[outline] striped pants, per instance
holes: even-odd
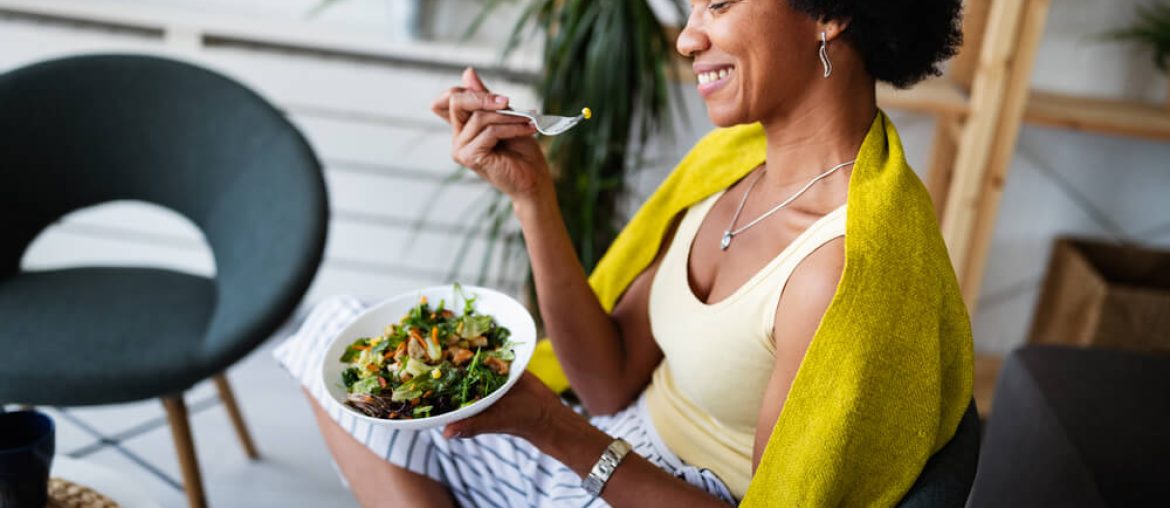
[[[441,429],[403,431],[372,425],[344,412],[327,398],[321,378],[322,356],[336,334],[363,311],[365,306],[353,297],[335,297],[316,306],[298,331],[275,350],[275,357],[318,401],[338,424],[372,452],[398,466],[429,477],[445,485],[461,506],[506,508],[517,507],[608,507],[602,498],[594,498],[580,487],[581,479],[573,471],[520,438],[496,434],[449,440],[442,438]],[[612,436],[623,438],[633,446],[634,452],[671,474],[731,504],[736,502],[726,485],[711,471],[686,465],[665,446],[652,426],[643,404],[641,400],[617,414],[591,418],[591,424]]]

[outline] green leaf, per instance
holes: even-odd
[[[378,355],[382,354],[385,350],[391,346],[391,340],[382,340],[376,345],[371,349],[371,354]]]
[[[345,387],[349,390],[355,383],[359,381],[360,377],[357,368],[350,367],[342,372],[342,379]]]
[[[394,390],[391,395],[391,400],[395,402],[399,402],[411,400],[422,396],[422,391],[414,390],[404,385]]]
[[[350,393],[361,394],[371,394],[376,395],[381,392],[381,386],[378,380],[378,376],[373,376],[354,382],[350,388]]]
[[[461,336],[468,339],[476,337],[480,335],[484,335],[492,328],[494,321],[492,317],[487,315],[470,315],[466,314],[462,317],[463,325],[463,329]]]
[[[1129,27],[1108,31],[1100,35],[1103,39],[1110,40],[1134,42],[1148,47],[1152,52],[1155,64],[1160,70],[1165,71],[1170,67],[1170,3],[1163,2],[1154,4],[1136,6],[1136,22]]]

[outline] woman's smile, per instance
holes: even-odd
[[[702,65],[696,64],[693,68],[698,79],[698,83],[697,87],[700,94],[706,98],[727,84],[735,76],[735,66],[726,64],[712,65]]]

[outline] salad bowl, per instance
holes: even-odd
[[[417,430],[437,427],[473,416],[488,408],[502,397],[520,378],[532,357],[537,339],[534,320],[526,308],[510,296],[488,288],[472,286],[453,286],[447,285],[409,291],[372,306],[339,332],[333,339],[322,360],[322,382],[329,399],[343,411],[372,424],[406,430]],[[359,338],[381,336],[388,325],[397,323],[425,297],[426,301],[436,303],[443,302],[447,308],[461,316],[466,298],[473,298],[475,314],[493,316],[498,325],[507,328],[511,333],[509,338],[511,351],[514,355],[507,372],[508,378],[503,385],[479,399],[464,406],[445,413],[408,419],[389,419],[370,416],[346,403],[348,393],[342,374],[350,365],[341,361],[351,344]]]

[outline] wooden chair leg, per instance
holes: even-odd
[[[224,405],[227,411],[239,440],[247,456],[251,459],[258,459],[259,455],[255,447],[237,404],[231,387],[224,373],[217,375],[213,378],[221,401]]]
[[[184,484],[190,508],[206,508],[206,500],[189,423],[187,408],[181,394],[161,398],[166,411],[184,480]]]

